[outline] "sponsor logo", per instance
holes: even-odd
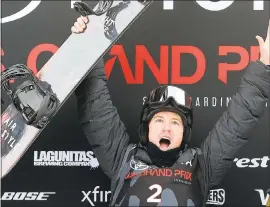
[[[143,162],[132,159],[130,162],[130,167],[135,170],[137,171],[141,170],[145,170],[149,168],[149,166],[144,163]]]
[[[96,202],[108,202],[110,198],[111,191],[105,191],[97,190],[101,187],[100,186],[96,186],[93,191],[81,191],[83,195],[81,202],[88,202],[91,206],[95,206]]]
[[[267,202],[270,198],[268,193],[265,191],[264,193],[264,190],[260,189],[255,189],[256,192],[258,192],[260,197],[261,203],[263,206],[267,206],[265,205],[269,202]]]
[[[92,168],[97,168],[99,165],[97,158],[94,157],[94,153],[91,151],[39,151],[34,151],[34,166],[89,166]]]
[[[180,169],[173,169],[164,168],[160,169],[149,169],[139,172],[128,172],[125,177],[125,180],[131,179],[138,176],[147,176],[166,177],[173,177],[174,180],[172,181],[180,183],[178,182],[184,183],[190,185],[192,180],[192,172],[185,171]]]
[[[231,97],[210,97],[202,96],[200,97],[192,97],[192,100],[194,100],[194,107],[214,107],[212,108],[219,107],[228,107],[229,104],[231,100]],[[147,100],[147,96],[144,96],[143,99],[143,106],[146,100]],[[266,102],[265,106],[268,107],[268,103]]]
[[[2,195],[1,200],[21,200],[19,201],[24,200],[31,201],[35,200],[42,201],[48,200],[49,196],[57,193],[56,192],[6,192]]]
[[[188,45],[160,45],[159,50],[159,55],[158,59],[152,56],[150,52],[145,45],[136,45],[134,49],[134,66],[129,61],[130,57],[126,53],[123,45],[114,45],[108,54],[112,56],[105,64],[105,69],[107,77],[109,79],[115,63],[119,63],[127,84],[143,84],[145,80],[145,72],[150,71],[158,84],[194,84],[200,82],[203,78],[207,68],[207,58],[203,51],[199,47]],[[259,57],[259,50],[258,46],[252,46],[248,49],[240,46],[218,46],[218,52],[217,56],[222,56],[226,59],[226,56],[235,55],[240,56],[239,62],[235,63],[223,62],[217,63],[217,79],[221,81],[224,84],[228,84],[228,74],[232,72],[238,72],[246,68],[250,61],[256,61]],[[189,55],[194,57],[194,66],[187,69],[194,71],[188,76],[182,74],[185,69],[180,61],[183,55]]]
[[[201,7],[207,10],[212,11],[219,11],[224,10],[230,7],[234,2],[234,0],[221,1],[217,1],[203,0],[205,1],[200,0],[196,0],[196,3]],[[164,0],[163,3],[163,9],[166,10],[173,10],[174,8],[174,0]],[[253,10],[264,10],[264,1],[256,1],[254,0],[253,3]]]
[[[210,190],[207,202],[205,203],[207,204],[222,205],[225,203],[225,190],[223,189],[213,189],[215,190]]]
[[[142,171],[150,168],[151,167],[146,164],[140,161],[132,159],[130,162],[130,166],[133,170],[138,171]],[[180,164],[187,165],[188,165],[192,167],[192,161],[190,160],[191,161],[183,162]]]
[[[244,158],[238,159],[240,158],[235,158],[234,161],[235,162],[237,167],[240,168],[256,168],[260,167],[263,168],[267,168],[269,164],[269,156],[264,156],[261,158],[254,158],[250,159],[248,158]]]
[[[109,79],[115,63],[118,62],[123,73],[124,78],[127,84],[143,84],[145,80],[145,71],[150,71],[155,79],[160,84],[194,84],[202,80],[206,71],[206,63],[207,61],[206,56],[202,50],[198,47],[185,45],[186,46],[178,45],[160,45],[159,52],[160,53],[159,62],[155,61],[150,52],[145,45],[136,45],[135,48],[134,65],[131,64],[125,51],[123,45],[114,45],[108,53],[113,57],[106,61],[105,66],[104,64],[107,77]],[[218,56],[228,56],[233,55],[241,57],[238,63],[230,63],[230,60],[217,63],[217,78],[224,84],[229,84],[228,73],[236,73],[246,68],[249,62],[257,60],[259,57],[259,46],[251,46],[247,49],[241,46],[218,46]],[[34,47],[27,56],[25,65],[26,64],[35,74],[40,70],[37,68],[39,56],[45,52],[54,54],[59,48],[53,44],[43,43],[45,44],[40,44]],[[182,75],[181,71],[186,68],[183,68],[180,60],[182,55],[189,55],[194,56],[195,60],[194,73],[187,76]],[[1,48],[1,56],[7,56],[3,48]],[[2,71],[6,67],[1,63]]]

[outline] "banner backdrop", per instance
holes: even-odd
[[[148,92],[159,85],[166,84],[179,85],[191,94],[194,102],[194,125],[192,135],[193,145],[198,146],[208,133],[224,111],[230,99],[236,91],[242,74],[249,61],[258,60],[258,51],[256,35],[260,35],[265,39],[269,16],[269,1],[226,1],[156,1],[129,29],[105,56],[106,68],[112,100],[128,130],[132,141],[138,141],[137,130],[140,112],[144,99]],[[9,174],[2,181],[1,201],[3,206],[22,207],[27,206],[54,207],[107,206],[110,196],[110,181],[103,173],[96,158],[77,121],[76,97],[72,95],[47,127],[32,145],[27,152]],[[1,64],[2,70],[9,66],[19,63],[25,64],[36,73],[57,50],[70,34],[70,29],[78,15],[72,8],[72,1],[2,1],[2,19]],[[258,206],[265,205],[268,198],[266,191],[270,186],[269,177],[269,107],[267,106],[266,113],[253,133],[249,143],[238,153],[233,165],[221,184],[212,189],[208,201],[208,206]],[[65,161],[56,159],[63,151],[72,154],[84,154],[91,162],[80,160],[62,166],[46,165],[41,158],[45,156],[50,157],[50,161]],[[2,109],[2,113],[8,103],[7,98],[2,94],[6,101]],[[58,81],[61,85],[61,76]]]

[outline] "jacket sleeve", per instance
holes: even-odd
[[[270,85],[270,68],[259,61],[255,62],[251,62],[245,70],[240,83],[237,93],[234,95],[229,103],[228,108],[217,122],[205,140],[201,143],[201,154],[199,159],[201,166],[201,174],[199,179],[203,184],[204,191],[207,191],[219,183],[224,177],[229,167],[230,169],[236,154],[242,146],[246,144],[252,131],[258,123],[265,110],[267,101],[269,97]]]
[[[97,158],[101,168],[110,179],[116,174],[120,166],[129,142],[128,134],[125,126],[120,119],[119,115],[116,108],[112,103],[109,91],[107,85],[107,80],[104,69],[104,63],[102,59],[82,82],[75,91],[75,95],[77,99],[78,115],[79,121],[84,133],[90,144]]]

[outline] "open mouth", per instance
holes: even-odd
[[[167,149],[171,143],[171,142],[168,138],[164,137],[162,137],[159,142],[161,150],[162,149]]]

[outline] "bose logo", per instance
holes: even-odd
[[[48,200],[48,197],[52,194],[57,194],[54,192],[6,192],[2,195],[1,200],[37,200],[41,201]]]

